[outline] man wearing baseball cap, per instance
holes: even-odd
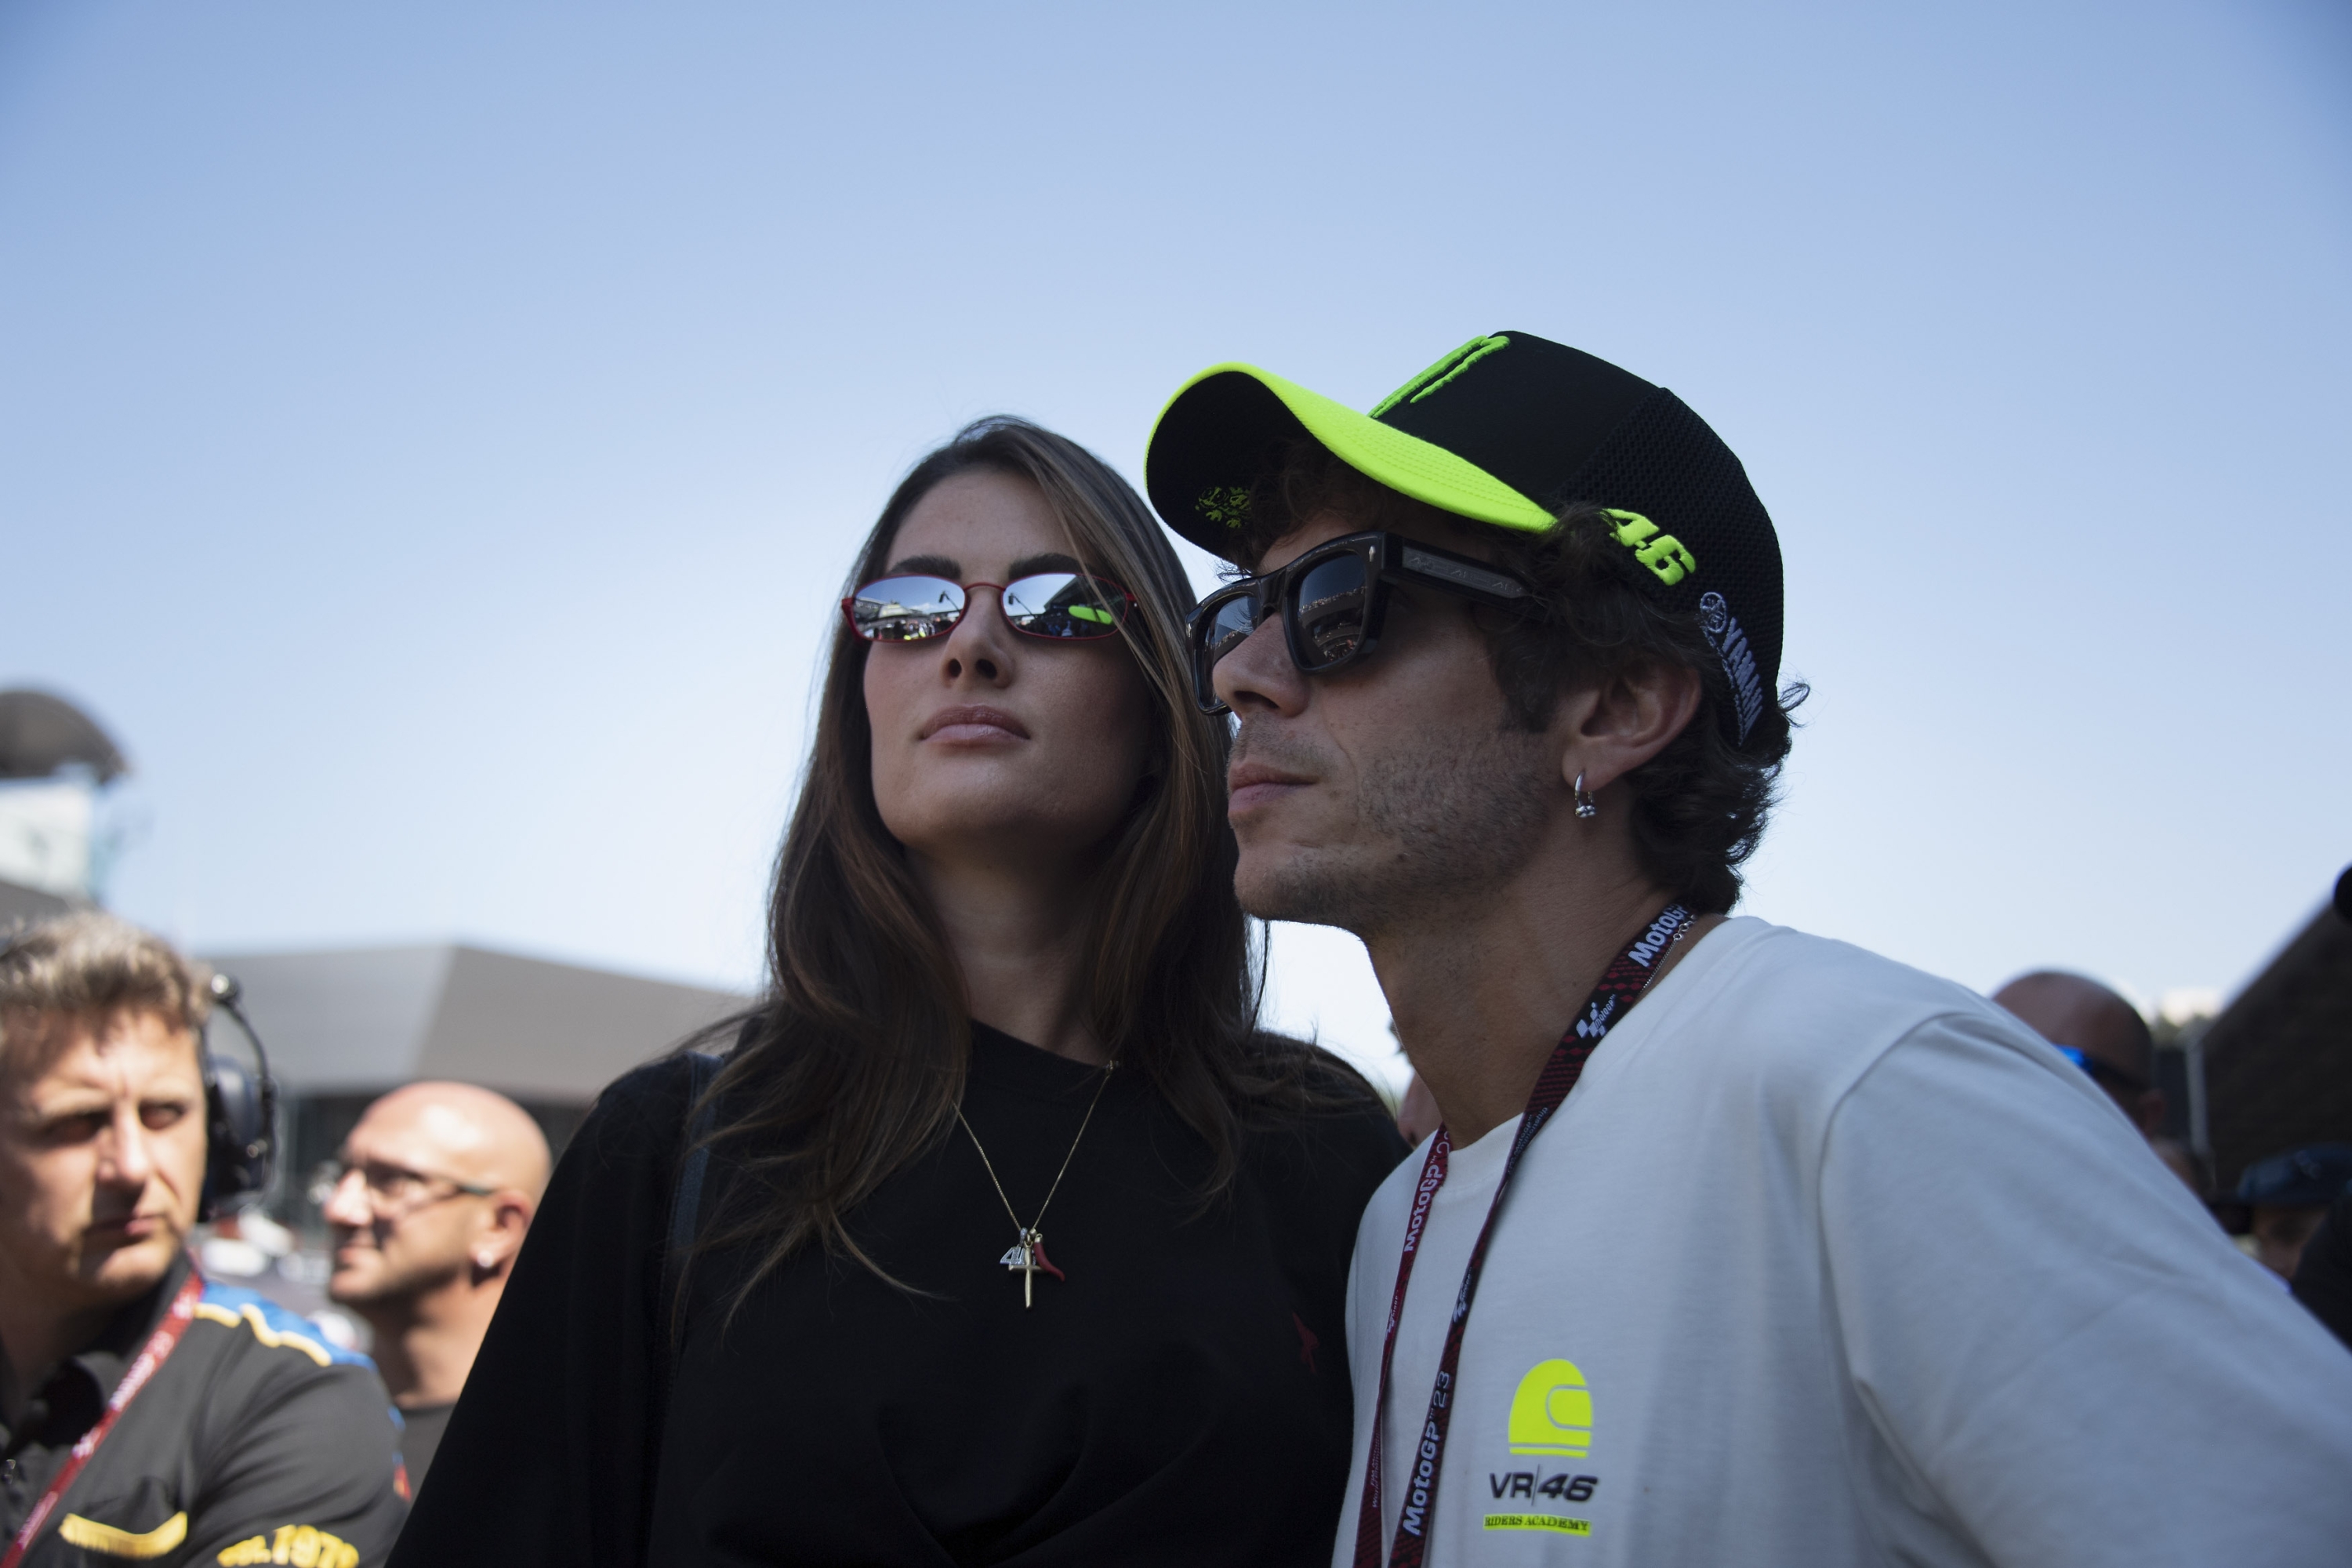
[[[2323,1563],[2352,1538],[2352,1360],[2227,1242],[2089,1079],[2018,1022],[1969,992],[1847,946],[1730,915],[1789,744],[1778,540],[1736,457],[1675,395],[1580,351],[1513,331],[1468,342],[1364,414],[1249,365],[1217,365],[1180,389],[1151,437],[1147,485],[1166,522],[1246,574],[1202,603],[1192,628],[1197,700],[1237,721],[1230,782],[1241,900],[1263,917],[1344,926],[1366,942],[1406,1050],[1444,1122],[1373,1200],[1359,1231],[1349,1324],[1358,1443],[1335,1564],[1637,1563]]]
[[[2323,1143],[2292,1149],[2256,1162],[2242,1171],[2231,1203],[2221,1205],[2225,1226],[2247,1237],[2242,1247],[2283,1280],[2297,1281],[2299,1265],[2334,1204],[2352,1191],[2352,1144]]]

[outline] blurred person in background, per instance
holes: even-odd
[[[2059,971],[2038,971],[2012,980],[1994,993],[1991,1000],[2031,1027],[2092,1078],[2141,1132],[2157,1156],[2194,1192],[2205,1192],[2205,1182],[2188,1149],[2161,1132],[2166,1107],[2165,1095],[2154,1083],[2154,1044],[2147,1024],[2136,1007],[2111,989],[2084,976]]]
[[[1328,1553],[1350,1431],[1341,1314],[1356,1217],[1403,1149],[1380,1098],[1333,1057],[1258,1029],[1251,933],[1234,897],[1222,784],[1228,735],[1192,703],[1181,626],[1192,596],[1174,552],[1130,488],[1091,453],[1031,424],[985,420],[914,466],[858,550],[823,685],[813,753],[775,869],[768,999],[732,1029],[733,1054],[699,1100],[690,1056],[645,1068],[605,1090],[557,1170],[395,1561],[423,1568],[770,1562],[1044,1567],[1141,1561],[1292,1566]]]
[[[2347,1185],[2334,1200],[2324,1219],[2305,1246],[2293,1276],[2293,1293],[2348,1347],[2352,1347],[2352,1185]],[[2352,866],[2340,874],[2334,889],[2333,906],[2339,919],[2352,923]]]
[[[2352,1145],[2328,1142],[2283,1152],[2252,1163],[2242,1174],[2231,1204],[2220,1205],[2227,1227],[2242,1237],[2241,1245],[2258,1262],[2285,1281],[2295,1281],[2306,1250],[2334,1205],[2352,1188]]]
[[[29,1568],[136,1559],[229,1564],[297,1561],[325,1568],[382,1563],[404,1514],[394,1424],[383,1385],[367,1360],[330,1346],[310,1323],[248,1291],[206,1282],[184,1247],[227,1158],[212,1126],[203,1037],[209,1004],[203,973],[159,939],[107,915],[82,911],[0,939],[0,1559]]]
[[[2145,1135],[2153,1137],[2160,1131],[2165,1105],[2163,1093],[2153,1086],[2151,1033],[2140,1012],[2115,991],[2086,977],[2063,972],[2039,971],[2016,978],[1994,992],[1992,1001],[2031,1026],[2095,1080]]]
[[[413,1489],[420,1487],[478,1351],[549,1176],[550,1156],[544,1134],[526,1110],[500,1094],[465,1083],[427,1081],[395,1089],[370,1106],[312,1189],[332,1233],[332,1264],[327,1294],[367,1321],[373,1332],[373,1354],[404,1420],[400,1447]]]
[[[2293,1295],[2348,1346],[2352,1348],[2352,1188],[2347,1188],[2330,1206],[2324,1220],[2304,1249],[2292,1282]]]

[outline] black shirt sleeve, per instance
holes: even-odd
[[[501,1568],[618,1568],[641,1563],[651,1469],[658,1439],[652,1410],[660,1367],[657,1299],[669,1194],[687,1109],[688,1064],[672,1058],[631,1073],[605,1091],[559,1163],[393,1559],[402,1568],[496,1563]]]
[[[2352,1193],[2337,1198],[2321,1226],[2307,1244],[2293,1282],[2293,1294],[2342,1342],[2352,1348]]]
[[[406,1510],[396,1489],[395,1433],[381,1381],[365,1366],[339,1365],[271,1382],[253,1405],[235,1415],[234,1431],[199,1441],[200,1447],[227,1456],[190,1512],[187,1561],[202,1563],[264,1563],[307,1542],[300,1558],[328,1568],[373,1568],[385,1562]],[[209,1410],[202,1419],[215,1419],[226,1413]]]

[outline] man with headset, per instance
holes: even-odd
[[[205,1052],[203,1031],[214,995],[187,961],[158,939],[104,914],[82,911],[0,940],[0,1568],[135,1561],[347,1568],[383,1561],[405,1515],[394,1418],[373,1365],[324,1342],[309,1323],[250,1293],[205,1282],[184,1247],[189,1228],[219,1201],[267,1182],[268,1126],[251,1080]]]

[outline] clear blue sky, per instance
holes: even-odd
[[[2352,21],[2320,0],[2084,5],[875,6],[0,2],[0,682],[48,685],[92,707],[135,760],[115,904],[209,950],[464,938],[660,973],[753,984],[765,873],[802,755],[812,673],[850,549],[905,465],[971,416],[1009,409],[1066,430],[1135,475],[1153,413],[1190,371],[1244,357],[1361,405],[1473,333],[1516,327],[1579,344],[1677,390],[1740,452],[1782,531],[1790,576],[1787,669],[1816,688],[1749,908],[1983,986],[2045,962],[2089,969],[2138,991],[2238,984],[2312,908],[2351,853]],[[1373,1052],[1386,1015],[1349,942],[1286,931],[1276,941],[1280,1016]]]

